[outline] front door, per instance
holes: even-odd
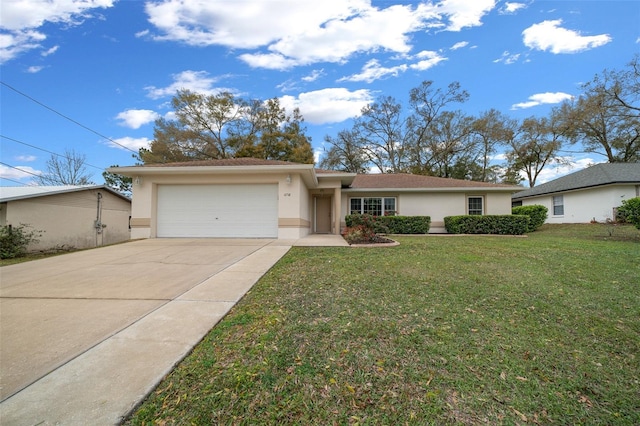
[[[331,197],[315,197],[315,233],[331,233],[331,221],[332,217],[331,212]]]

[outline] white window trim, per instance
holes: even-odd
[[[468,195],[466,198],[466,214],[469,215],[471,214],[469,208],[469,203],[470,199],[477,198],[481,199],[481,211],[480,215],[485,215],[485,197],[482,195]]]
[[[564,203],[564,197],[561,193],[561,195],[556,195],[552,196],[552,212],[553,212],[552,216],[555,217],[563,217],[564,215],[565,204]],[[561,206],[562,208],[562,214],[556,214],[555,211],[556,206]],[[560,199],[561,203],[556,205],[555,201],[556,197]]]
[[[351,208],[351,199],[359,199],[361,207],[359,214],[363,214],[364,206],[365,206],[364,199],[371,199],[376,198],[380,200],[381,204],[381,211],[383,216],[385,213],[385,199],[394,199],[394,205],[395,209],[393,211],[394,214],[397,214],[397,207],[398,209],[397,201],[397,197],[389,196],[362,196],[360,197],[349,197],[348,204],[349,211],[348,214],[353,214],[353,210]]]

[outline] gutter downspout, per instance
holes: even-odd
[[[103,243],[103,237],[100,242],[98,242],[99,236],[102,236],[102,228],[103,228],[101,220],[102,206],[102,195],[99,191],[97,194],[97,211],[96,218],[94,226],[96,231],[96,235],[95,246],[97,247]]]

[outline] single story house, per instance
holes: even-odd
[[[339,234],[344,225],[345,215],[355,212],[376,214],[425,215],[432,218],[432,232],[444,232],[444,217],[451,215],[476,214],[511,214],[511,195],[521,187],[406,174],[359,174],[315,169],[313,165],[249,158],[202,161],[110,168],[109,172],[133,177],[131,238],[180,237],[231,237],[297,239],[312,233]]]
[[[617,207],[621,205],[623,200],[640,196],[640,163],[603,163],[594,165],[554,180],[514,194],[512,198],[514,206],[525,205],[543,205],[549,209],[547,223],[588,223],[593,221],[602,222],[615,219]]]
[[[101,186],[44,186],[0,187],[0,225],[19,226],[23,224],[29,225],[33,230],[44,231],[38,242],[30,245],[27,250],[33,251],[57,248],[90,248],[130,240],[129,222],[131,207],[131,199],[106,186]]]

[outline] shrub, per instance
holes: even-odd
[[[389,231],[386,233],[395,234],[427,234],[430,228],[431,218],[428,216],[382,216],[377,218],[377,220],[383,223]]]
[[[38,242],[42,234],[42,231],[28,229],[30,226],[26,224],[20,224],[20,226],[13,227],[12,225],[7,225],[0,227],[0,259],[9,259],[23,256],[25,255],[29,244]]]
[[[544,224],[548,216],[548,211],[547,207],[540,205],[530,205],[526,206],[520,206],[512,208],[512,215],[526,215],[530,217],[530,220],[527,232],[531,232],[535,231]]]
[[[376,235],[372,228],[368,227],[365,225],[360,224],[355,226],[347,227],[342,231],[342,235],[345,240],[350,244],[365,244],[375,242],[376,238]]]
[[[619,216],[624,219],[624,221],[632,224],[638,229],[640,229],[640,197],[636,197],[626,200],[622,201],[622,204],[617,210]]]
[[[345,216],[345,222],[348,227],[353,227],[362,225],[370,229],[375,233],[389,233],[389,230],[385,224],[379,220],[380,217],[368,214],[353,214]]]
[[[522,235],[527,231],[530,219],[528,215],[464,215],[462,216],[449,216],[444,218],[445,228],[448,233],[459,234],[489,234],[512,235]]]
[[[376,216],[364,214],[352,214],[345,217],[347,227],[359,225],[366,225],[371,227],[376,233],[393,234],[425,234],[429,232],[431,220],[430,216]]]

